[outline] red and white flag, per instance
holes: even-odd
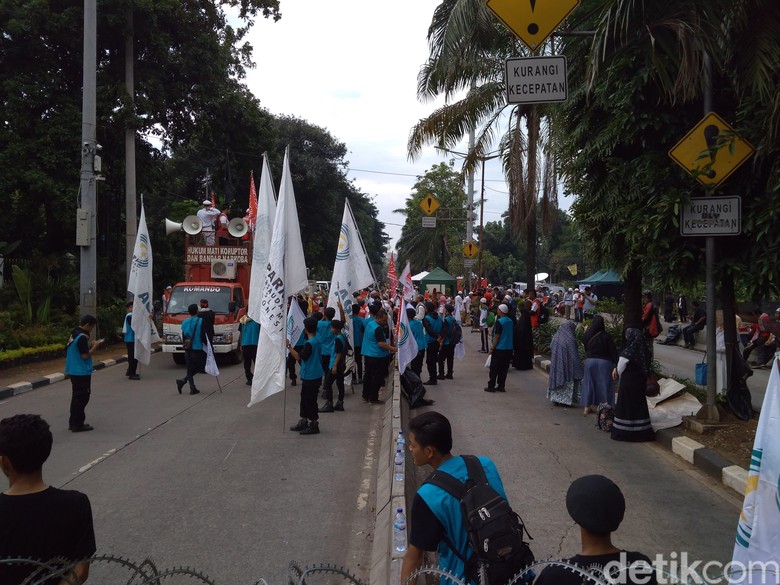
[[[388,271],[387,276],[389,281],[390,287],[390,293],[393,298],[397,294],[398,280],[398,276],[397,271],[395,265],[394,256],[391,251],[391,255],[388,267]]]
[[[403,298],[408,302],[413,301],[414,291],[414,285],[412,279],[411,271],[409,262],[407,262],[406,266],[402,272],[400,279],[401,283],[403,287]]]
[[[252,171],[250,175],[249,204],[247,216],[247,222],[250,230],[254,233],[257,217],[258,205],[258,201],[254,179]]]

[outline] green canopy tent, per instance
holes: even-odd
[[[601,270],[578,282],[581,288],[586,285],[590,285],[596,295],[600,298],[613,298],[621,302],[624,292],[623,281],[620,276],[615,271],[611,270]]]
[[[456,278],[451,275],[441,268],[437,267],[420,280],[420,287],[421,291],[427,290],[432,291],[435,289],[442,290],[447,294],[452,295],[456,289]]]

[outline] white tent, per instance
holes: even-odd
[[[426,277],[429,273],[428,271],[424,271],[412,276],[412,281],[419,281]]]

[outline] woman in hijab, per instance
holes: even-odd
[[[624,333],[624,340],[617,366],[613,371],[613,380],[620,380],[618,397],[614,412],[614,422],[611,433],[612,439],[626,441],[641,442],[654,440],[654,432],[652,428],[645,394],[647,377],[650,373],[650,359],[646,344],[640,329],[629,326]]]
[[[584,370],[583,391],[581,403],[584,407],[584,416],[592,412],[591,407],[604,403],[614,406],[614,383],[612,377],[612,373],[618,362],[618,356],[615,344],[610,334],[606,332],[604,318],[598,314],[593,317],[592,323],[584,333],[583,340],[586,352],[586,357]]]
[[[529,305],[526,300],[519,311],[519,315],[514,330],[514,350],[512,364],[517,370],[528,370],[533,369],[533,337]]]
[[[557,405],[563,405],[570,406],[579,403],[583,376],[583,368],[577,348],[577,341],[574,334],[576,325],[573,321],[564,321],[553,337],[551,344],[551,364],[549,376],[548,399]]]

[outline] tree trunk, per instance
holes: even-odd
[[[627,271],[624,281],[624,326],[642,329],[641,321],[642,311],[642,273],[640,268],[634,263]]]

